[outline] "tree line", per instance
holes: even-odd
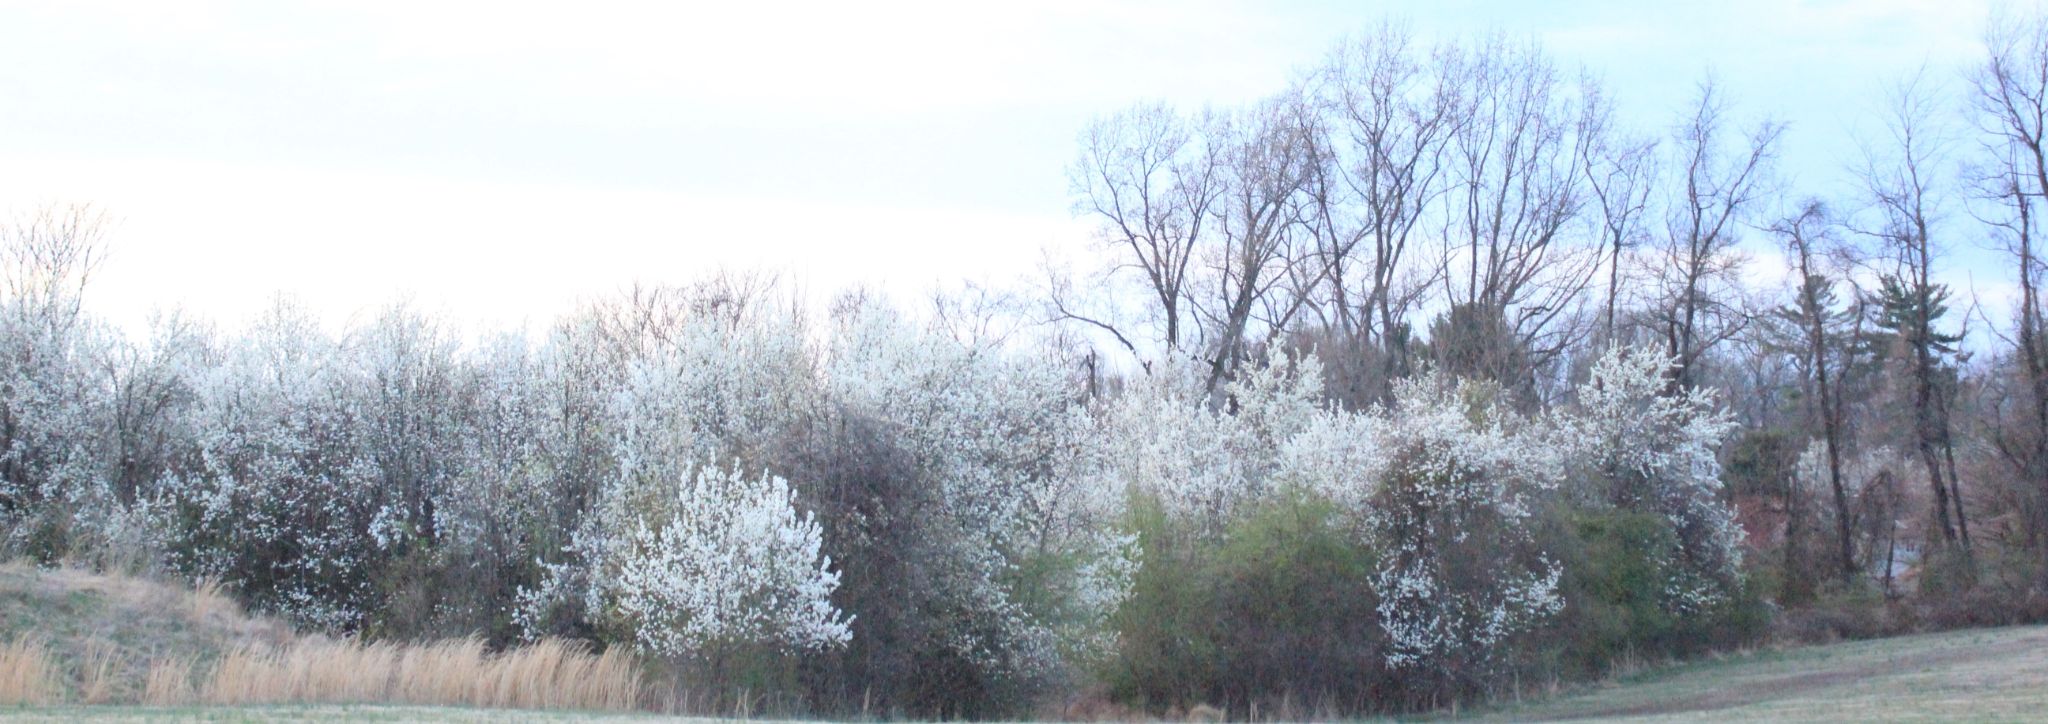
[[[2048,190],[2048,21],[2030,16],[1991,24],[1982,58],[1950,83],[1932,72],[1894,85],[1851,197],[1801,195],[1775,173],[1785,125],[1740,119],[1710,81],[1662,132],[1627,128],[1600,82],[1567,73],[1540,47],[1499,36],[1425,44],[1391,23],[1348,41],[1269,100],[1196,114],[1150,104],[1100,118],[1083,134],[1070,175],[1077,212],[1097,222],[1103,264],[1046,273],[1033,292],[955,292],[920,310],[852,290],[820,312],[768,275],[727,273],[588,303],[544,333],[468,337],[401,304],[336,334],[284,300],[236,331],[170,313],[133,338],[87,313],[83,300],[106,246],[104,215],[88,207],[50,207],[0,228],[0,549],[13,556],[218,581],[249,605],[317,630],[398,639],[481,634],[496,645],[553,635],[633,648],[703,709],[931,717],[1057,714],[1095,702],[1163,712],[1208,703],[1245,717],[1414,711],[1782,635],[1848,636],[2048,615],[2048,391],[2034,217]],[[2000,253],[2019,290],[2009,304],[1960,297],[1941,281],[1965,244]],[[1765,254],[1790,271],[1779,281],[1753,273]]]

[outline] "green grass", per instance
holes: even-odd
[[[1510,720],[1573,719],[1624,719],[1648,721],[1954,721],[2015,721],[2048,718],[2048,626],[1969,630],[1759,652],[1655,670],[1555,698],[1497,709],[1480,718]]]

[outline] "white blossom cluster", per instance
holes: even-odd
[[[175,566],[193,575],[231,580],[265,607],[316,628],[343,629],[360,624],[369,584],[364,571],[375,552],[370,527],[376,507],[361,490],[377,474],[364,446],[357,401],[349,398],[339,352],[304,316],[281,306],[260,322],[247,338],[211,356],[211,364],[191,374],[197,400],[190,410],[196,435],[196,463],[161,480],[156,492],[179,520],[169,534]]]
[[[1063,370],[1041,360],[1014,355],[986,345],[971,345],[911,324],[889,310],[869,305],[847,311],[838,318],[826,365],[828,397],[852,412],[888,423],[922,470],[932,471],[944,505],[924,519],[952,560],[945,597],[964,614],[944,633],[955,652],[993,670],[1025,676],[1043,675],[1068,658],[1099,655],[1111,642],[1103,623],[1127,595],[1135,567],[1130,537],[1114,528],[1123,501],[1085,475],[1098,461],[1092,421]],[[1048,590],[1020,591],[1014,574],[1027,559],[1074,561],[1061,576],[1031,583]],[[1054,601],[1048,608],[1023,605],[1022,594]]]
[[[1381,625],[1389,640],[1385,659],[1393,666],[1447,670],[1489,663],[1498,646],[1561,610],[1558,566],[1536,548],[1523,523],[1532,515],[1532,496],[1553,489],[1561,478],[1563,460],[1542,429],[1499,405],[1500,389],[1489,385],[1454,381],[1432,374],[1398,384],[1393,405],[1366,413],[1324,412],[1284,447],[1281,478],[1339,501],[1356,512],[1363,535],[1380,554],[1374,579]]]
[[[91,545],[109,532],[99,524],[116,522],[109,507],[114,494],[103,470],[105,449],[118,444],[121,436],[110,434],[120,419],[122,396],[108,363],[130,351],[105,328],[63,311],[71,299],[0,298],[0,542],[11,551],[45,555],[67,544]]]
[[[816,340],[794,318],[765,314],[692,319],[664,331],[661,340],[627,356],[615,385],[603,400],[607,469],[598,512],[584,520],[574,540],[544,562],[542,580],[522,591],[514,617],[530,636],[545,632],[565,616],[615,621],[649,651],[683,657],[709,646],[750,643],[794,647],[843,642],[855,627],[824,615],[834,588],[796,574],[799,568],[823,576],[812,548],[778,548],[754,539],[780,529],[762,523],[731,527],[716,537],[660,511],[720,509],[741,499],[718,498],[692,460],[717,459],[769,473],[787,441],[855,420],[877,425],[890,444],[909,456],[933,505],[884,515],[909,515],[919,544],[939,556],[921,569],[926,590],[910,591],[949,611],[930,620],[943,645],[994,674],[1028,676],[1048,673],[1075,657],[1098,655],[1114,642],[1104,624],[1127,594],[1134,567],[1129,536],[1114,529],[1121,501],[1090,486],[1092,420],[1062,368],[985,346],[966,344],[903,319],[884,307],[864,303],[844,308]],[[777,519],[823,541],[832,524],[857,541],[874,519]],[[754,589],[740,577],[681,573],[699,566],[738,571],[749,564],[784,566]],[[804,480],[772,485],[794,516]],[[1021,577],[1047,561],[1063,562],[1052,576]],[[732,602],[773,599],[781,609]],[[776,520],[764,506],[753,514]]]
[[[1151,494],[1181,521],[1212,531],[1246,504],[1288,485],[1338,502],[1353,513],[1362,539],[1380,552],[1374,587],[1380,591],[1379,615],[1391,646],[1385,657],[1393,665],[1445,667],[1487,658],[1496,646],[1560,610],[1558,566],[1535,548],[1522,524],[1531,514],[1531,497],[1558,485],[1564,460],[1539,423],[1518,417],[1492,400],[1501,394],[1496,388],[1430,376],[1400,384],[1393,406],[1359,414],[1320,407],[1320,371],[1312,361],[1268,360],[1226,387],[1228,412],[1201,395],[1194,376],[1168,371],[1140,381],[1107,408],[1101,424],[1103,488]]]
[[[673,465],[695,458],[756,459],[774,433],[794,423],[804,407],[818,401],[814,352],[796,324],[770,317],[692,319],[672,332],[667,342],[628,362],[622,386],[611,395],[608,405],[618,452],[638,466]]]
[[[679,660],[742,646],[797,653],[848,646],[871,619],[847,603],[848,580],[866,584],[871,608],[885,585],[917,586],[916,637],[996,679],[1045,679],[1116,652],[1115,614],[1130,600],[1141,557],[1129,503],[1144,495],[1194,535],[1214,536],[1282,490],[1330,501],[1375,563],[1371,580],[1389,665],[1443,674],[1493,665],[1561,606],[1559,563],[1530,534],[1538,499],[1557,490],[1659,515],[1677,532],[1674,550],[1657,552],[1669,580],[1666,607],[1681,615],[1721,601],[1738,578],[1738,529],[1721,502],[1715,449],[1732,425],[1704,393],[1666,394],[1661,356],[1618,350],[1599,360],[1573,407],[1539,415],[1516,412],[1498,387],[1430,374],[1399,383],[1390,404],[1358,413],[1325,407],[1317,362],[1271,353],[1211,391],[1201,361],[1165,361],[1097,397],[1062,359],[957,338],[874,303],[851,302],[814,328],[795,312],[751,308],[602,310],[568,320],[542,341],[509,334],[470,345],[401,306],[338,338],[285,304],[237,336],[167,320],[147,345],[117,345],[88,325],[65,329],[0,308],[0,406],[10,428],[0,451],[0,517],[11,553],[62,540],[57,556],[130,551],[187,575],[219,578],[256,606],[318,628],[347,631],[397,623],[456,634],[496,625],[495,636],[598,635]],[[919,556],[905,581],[882,580],[843,550]],[[885,457],[859,461],[833,444],[871,441]],[[876,460],[893,497],[861,487]],[[820,470],[856,470],[850,481],[825,482]]]
[[[610,492],[601,520],[607,535],[598,542],[597,582],[590,591],[592,611],[615,611],[644,651],[681,658],[724,644],[770,642],[793,649],[812,649],[843,644],[851,637],[850,621],[829,600],[840,581],[822,550],[821,527],[811,514],[798,514],[790,485],[778,476],[747,476],[736,466],[728,468],[684,463],[684,477],[674,482],[626,483]]]
[[[1094,485],[1098,495],[1119,496],[1132,489],[1156,496],[1175,517],[1213,529],[1235,514],[1241,504],[1269,493],[1284,451],[1293,448],[1294,441],[1328,418],[1320,415],[1321,371],[1312,357],[1291,364],[1277,356],[1251,368],[1226,387],[1220,405],[1202,391],[1202,373],[1192,361],[1161,365],[1160,371],[1139,380],[1106,407],[1100,424],[1098,460],[1103,481]],[[1351,440],[1324,439],[1334,450],[1350,448]]]
[[[1579,406],[1543,416],[1517,413],[1497,386],[1427,374],[1397,383],[1392,404],[1359,413],[1318,407],[1316,367],[1271,359],[1228,387],[1233,415],[1200,394],[1192,376],[1166,371],[1137,382],[1103,412],[1101,426],[1103,488],[1152,494],[1177,518],[1212,531],[1245,503],[1286,487],[1310,492],[1347,508],[1379,562],[1374,581],[1389,664],[1444,672],[1493,665],[1507,643],[1562,610],[1560,563],[1539,547],[1527,529],[1538,499],[1560,489],[1566,480],[1621,495],[1666,519],[1680,542],[1678,549],[1657,552],[1668,578],[1665,605],[1676,614],[1692,613],[1725,599],[1738,575],[1740,533],[1728,508],[1719,502],[1720,470],[1714,451],[1733,425],[1705,393],[1665,394],[1665,359],[1648,351],[1615,350],[1602,357],[1578,392]]]
[[[1666,568],[1665,606],[1675,613],[1691,613],[1725,599],[1740,574],[1742,534],[1731,509],[1720,500],[1721,469],[1715,449],[1736,426],[1731,414],[1717,410],[1711,392],[1702,388],[1667,392],[1669,358],[1647,350],[1617,348],[1606,352],[1593,366],[1589,381],[1578,388],[1578,406],[1558,416],[1559,441],[1575,462],[1575,473],[1598,488],[1590,494],[1601,496],[1610,504],[1663,516],[1677,534],[1678,548],[1660,556]]]

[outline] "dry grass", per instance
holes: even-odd
[[[190,619],[196,623],[206,623],[227,622],[246,617],[240,607],[224,589],[221,583],[216,579],[209,578],[198,581],[194,586],[190,596]]]
[[[61,687],[55,675],[56,670],[47,646],[37,638],[17,640],[0,647],[0,704],[29,705],[47,704],[56,701],[61,693]]]
[[[154,660],[149,667],[146,675],[140,703],[152,706],[180,706],[193,703],[196,699],[192,681],[193,661],[180,655]]]
[[[191,588],[135,578],[103,575],[74,569],[44,570],[16,563],[0,564],[0,642],[0,678],[0,705],[110,704],[187,705],[321,705],[398,704],[536,709],[631,710],[643,697],[639,665],[622,648],[598,655],[580,643],[550,640],[493,653],[476,637],[415,644],[375,643],[295,634],[279,620],[247,614],[219,584],[206,580]]]
[[[403,646],[308,638],[288,647],[271,649],[243,648],[221,658],[200,700],[217,705],[391,703],[537,709],[630,709],[637,703],[642,688],[639,672],[628,657],[614,650],[598,656],[582,646],[557,640],[549,640],[489,655],[480,640],[466,639]]]
[[[115,669],[119,655],[118,646],[102,638],[93,638],[87,642],[80,655],[78,701],[84,704],[104,704],[114,700],[117,677]]]

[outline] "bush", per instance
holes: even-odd
[[[1670,529],[1660,515],[1616,510],[1592,510],[1565,513],[1566,536],[1558,547],[1565,572],[1561,587],[1567,603],[1555,634],[1555,656],[1560,667],[1575,676],[1597,676],[1632,658],[1656,655],[1667,647],[1681,621],[1662,606],[1666,577],[1656,553],[1673,545]]]
[[[1806,644],[1828,643],[1846,639],[1858,639],[1903,633],[1912,629],[1915,619],[1908,608],[1890,605],[1875,585],[1861,585],[1851,588],[1836,586],[1826,589],[1809,604],[1785,611],[1778,623],[1776,634],[1782,640]]]
[[[1345,522],[1343,509],[1307,491],[1287,490],[1255,508],[1228,531],[1214,561],[1217,606],[1226,625],[1219,627],[1226,685],[1217,702],[1241,717],[1256,711],[1287,718],[1366,710],[1383,698],[1392,683],[1385,659],[1385,640],[1377,611],[1380,601],[1370,582],[1378,561]]]
[[[1674,571],[1662,552],[1672,549],[1676,535],[1662,515],[1614,509],[1585,509],[1553,512],[1545,538],[1553,540],[1564,570],[1561,590],[1566,602],[1562,615],[1538,648],[1546,652],[1544,669],[1567,678],[1598,677],[1639,662],[1668,660],[1754,643],[1768,633],[1771,613],[1752,586],[1744,585],[1704,609],[1681,614],[1671,608],[1667,591]]]
[[[1225,652],[1220,627],[1226,624],[1215,596],[1213,545],[1195,535],[1192,523],[1177,522],[1155,496],[1134,492],[1127,525],[1137,533],[1140,566],[1133,580],[1131,596],[1110,619],[1118,635],[1118,652],[1101,675],[1113,695],[1136,706],[1154,710],[1210,701],[1222,695]]]

